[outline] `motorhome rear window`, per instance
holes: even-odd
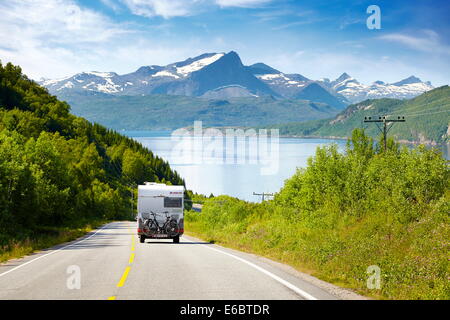
[[[182,206],[182,198],[180,197],[164,197],[164,207],[169,208],[181,208]]]

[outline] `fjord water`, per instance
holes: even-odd
[[[217,195],[224,194],[250,201],[260,201],[260,197],[254,196],[253,192],[260,193],[264,192],[269,193],[278,192],[283,185],[285,180],[292,176],[295,172],[297,167],[305,167],[309,156],[314,154],[317,147],[325,144],[336,143],[341,151],[345,145],[345,140],[311,139],[287,138],[279,138],[278,170],[274,170],[273,174],[265,175],[261,174],[261,169],[268,166],[261,163],[251,164],[247,159],[241,164],[235,163],[228,164],[220,159],[206,159],[201,163],[193,161],[180,160],[175,150],[180,142],[172,139],[171,132],[161,131],[123,131],[126,135],[138,141],[157,155],[168,161],[172,168],[178,172],[185,180],[187,188],[206,195],[212,194]],[[199,152],[194,149],[194,143],[183,143],[183,152]],[[213,158],[217,157],[214,153]]]
[[[124,134],[140,142],[158,156],[169,162],[170,166],[177,171],[186,182],[186,187],[198,193],[219,195],[223,194],[254,202],[262,200],[259,196],[254,196],[252,192],[261,193],[269,193],[278,192],[283,185],[285,180],[291,177],[295,172],[297,168],[305,167],[308,158],[314,154],[317,147],[333,143],[337,144],[339,150],[344,150],[346,140],[286,138],[279,138],[279,145],[278,168],[274,174],[266,175],[261,175],[261,169],[265,165],[260,163],[250,164],[247,158],[244,164],[235,163],[229,164],[224,163],[218,159],[207,159],[201,163],[190,162],[185,159],[181,161],[175,149],[180,146],[180,142],[172,138],[170,131],[123,131]],[[184,143],[181,148],[186,152],[200,152],[194,148],[194,144]],[[450,152],[448,146],[441,148],[445,157],[449,160]],[[224,143],[224,148],[229,147]]]
[[[250,164],[247,158],[243,164],[234,163],[228,164],[218,160],[216,154],[201,163],[191,162],[185,158],[180,161],[179,154],[173,150],[180,147],[180,142],[172,138],[170,131],[123,131],[124,134],[135,139],[151,150],[155,154],[167,161],[185,180],[187,188],[199,193],[207,195],[213,194],[218,195],[225,194],[245,200],[256,202],[262,199],[258,196],[254,196],[252,192],[261,193],[269,193],[278,192],[283,185],[285,180],[291,177],[295,172],[297,168],[306,166],[308,158],[314,154],[317,147],[333,143],[337,144],[339,151],[344,150],[346,140],[286,138],[279,138],[278,170],[274,174],[262,175],[260,169],[266,166],[260,163]],[[183,143],[181,147],[188,155],[190,151],[197,154],[194,143]],[[450,159],[450,151],[447,145],[441,148],[446,159]],[[224,148],[228,147],[224,142]],[[198,138],[187,138],[192,140]]]

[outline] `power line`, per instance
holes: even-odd
[[[266,195],[267,196],[273,196],[273,193],[263,193],[265,192],[261,193],[257,193],[253,192],[253,195],[260,196],[262,196],[262,203],[264,200]]]
[[[411,114],[407,114],[408,117],[414,117],[422,115],[428,115],[442,113],[446,112],[450,112],[450,110],[445,110],[436,112],[428,113],[424,113],[414,114],[416,113]]]
[[[364,118],[364,122],[371,122],[376,124],[379,130],[383,133],[384,143],[384,150],[386,153],[387,149],[387,134],[388,132],[396,122],[405,122],[405,118],[404,116],[400,116],[399,115],[397,119],[389,119],[388,120],[386,116],[381,116],[377,118],[379,119],[372,119],[372,117],[366,117]],[[378,125],[378,123],[383,123],[383,131]],[[388,123],[392,123],[391,124],[388,129]]]
[[[407,113],[405,114],[402,110],[402,115],[409,116],[418,114],[422,115],[433,114],[437,113],[450,112],[450,110],[444,110],[440,111],[441,107],[442,106],[437,107],[426,110],[428,112],[424,112],[424,110],[412,111],[411,113]],[[388,116],[397,116],[401,114],[399,113],[395,113],[395,110],[393,113]],[[433,112],[436,111],[438,112]]]

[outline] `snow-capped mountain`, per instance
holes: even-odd
[[[119,92],[120,85],[116,84],[119,75],[113,72],[99,72],[93,71],[91,72],[84,72],[77,74],[73,76],[62,78],[63,79],[44,80],[39,83],[48,88],[50,92],[56,93],[59,91],[67,89],[74,90],[78,89],[93,90],[102,92],[115,93]]]
[[[43,80],[39,83],[48,88],[51,93],[58,95],[80,92],[100,92],[115,95],[137,95],[160,94],[195,96],[217,99],[224,99],[232,97],[261,96],[271,96],[280,99],[284,98],[308,100],[325,103],[338,108],[343,108],[346,104],[358,102],[370,98],[411,98],[434,88],[431,83],[422,81],[413,76],[395,83],[387,84],[381,81],[377,81],[370,85],[362,84],[345,72],[333,82],[326,78],[317,81],[309,79],[300,74],[287,74],[277,70],[263,63],[258,63],[248,66],[244,66],[236,51],[227,53],[208,53],[164,66],[153,65],[141,67],[134,72],[128,74],[120,75],[114,72],[83,72],[72,76],[54,80]]]
[[[213,92],[217,94],[225,90],[231,92],[239,91],[239,96],[248,95],[246,96],[277,95],[267,84],[257,79],[242,63],[239,56],[235,52],[231,52],[224,54],[217,60],[187,74],[185,78],[180,80],[167,82],[154,89],[151,93],[193,96],[201,96],[208,95]],[[196,61],[197,57],[192,60]],[[195,64],[193,61],[190,65]],[[230,91],[231,88],[236,89]]]
[[[94,91],[117,95],[164,94],[195,96],[233,95],[234,92],[239,96],[272,95],[276,95],[269,86],[255,77],[242,63],[238,55],[234,52],[227,53],[209,53],[164,66],[144,66],[129,74],[119,75],[113,72],[85,72],[61,79],[51,80],[44,80],[39,83],[48,88],[50,92],[57,95],[63,93],[78,91]]]
[[[392,84],[387,84],[381,81],[376,81],[370,85],[366,85],[361,83],[346,73],[345,72],[335,80],[331,81],[326,78],[315,81],[307,78],[299,74],[286,74],[262,63],[258,63],[247,67],[257,78],[266,83],[277,93],[281,96],[286,98],[307,99],[313,101],[326,103],[336,107],[341,107],[346,104],[359,102],[367,99],[382,98],[388,98],[409,99],[421,94],[434,88],[430,82],[423,82],[418,78],[413,76]],[[321,90],[316,84],[320,85],[325,90]]]
[[[421,94],[434,88],[430,82],[422,82],[419,78],[412,76],[395,83],[389,84],[385,83],[382,81],[376,81],[370,85],[366,85],[359,82],[357,80],[346,73],[344,73],[335,80],[331,82],[327,79],[320,80],[319,82],[325,87],[343,96],[350,102],[355,103],[368,99],[382,98],[386,98],[409,99]]]
[[[299,74],[285,74],[262,63],[258,63],[247,67],[247,69],[251,72],[260,80],[267,84],[280,95],[286,97],[292,97],[305,87],[311,80]]]
[[[343,108],[349,103],[344,97],[325,87],[318,84],[318,82],[309,79],[300,74],[286,74],[262,63],[258,63],[247,67],[257,78],[267,84],[279,95],[285,98],[308,100],[327,104],[337,108]]]

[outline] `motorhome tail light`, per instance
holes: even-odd
[[[142,229],[138,228],[137,231],[139,233],[143,232],[142,231]]]

